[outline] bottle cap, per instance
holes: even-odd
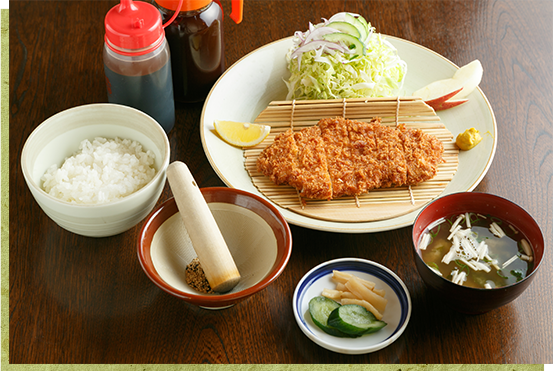
[[[213,0],[182,0],[182,6],[179,11],[191,11],[200,9],[210,4]],[[237,24],[241,23],[243,16],[243,0],[232,0],[231,3],[232,9],[230,17]],[[166,9],[173,10],[179,9],[179,0],[154,0],[158,5]],[[220,0],[214,0],[221,8],[221,11],[223,8]]]
[[[183,0],[181,8],[181,11],[191,11],[200,9],[205,7],[210,4],[213,0]],[[178,10],[179,0],[156,0],[156,3],[160,6],[166,9],[173,10],[173,11]]]
[[[151,4],[141,1],[121,0],[121,2],[110,10],[105,17],[105,38],[108,43],[116,47],[124,49],[141,49],[148,48],[163,39],[164,31],[161,16],[158,10]]]

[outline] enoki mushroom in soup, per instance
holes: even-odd
[[[514,226],[494,216],[467,212],[459,215],[453,215],[436,221],[422,234],[418,246],[423,260],[435,273],[448,279],[457,284],[471,287],[491,289],[511,285],[525,278],[533,270],[533,252],[527,238]]]

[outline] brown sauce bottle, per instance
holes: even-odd
[[[121,0],[119,4],[110,9],[105,18],[105,33],[103,53],[104,69],[109,102],[133,107],[142,111],[154,118],[168,134],[175,124],[175,108],[173,94],[169,46],[166,40],[161,17],[158,10],[150,4],[143,1]]]
[[[164,29],[171,53],[171,58],[173,85],[175,100],[188,103],[203,101],[216,81],[226,69],[224,53],[223,24],[223,10],[219,4],[210,0],[183,0],[179,13],[173,21]],[[168,21],[173,15],[179,5],[179,0],[156,0],[152,3],[159,9],[164,23]],[[240,7],[239,22],[231,15],[238,24],[242,17],[242,0],[238,3]],[[236,7],[233,2],[233,14]]]

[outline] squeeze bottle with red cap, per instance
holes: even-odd
[[[175,110],[172,79],[172,73],[169,46],[166,39],[159,10],[151,4],[141,1],[121,0],[120,4],[112,8],[105,17],[105,38],[103,54],[104,68],[109,102],[130,106],[140,110],[154,118],[163,128],[167,133],[173,128],[175,121]]]
[[[183,102],[196,102],[204,100],[215,82],[226,69],[224,53],[223,26],[223,10],[218,0],[181,0],[183,5],[179,6],[179,0],[151,0],[158,7],[164,21],[169,24],[164,30],[171,49],[171,56],[173,72],[173,83],[175,95],[175,100]],[[232,10],[230,17],[237,24],[242,22],[243,0],[232,0]],[[170,24],[167,20],[176,14],[178,14]]]

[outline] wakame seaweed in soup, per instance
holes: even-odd
[[[533,268],[533,252],[525,236],[515,227],[494,216],[474,213],[465,213],[450,216],[433,222],[421,237],[419,248],[423,261],[439,275],[458,284],[470,287],[491,289],[511,285],[523,279]]]

